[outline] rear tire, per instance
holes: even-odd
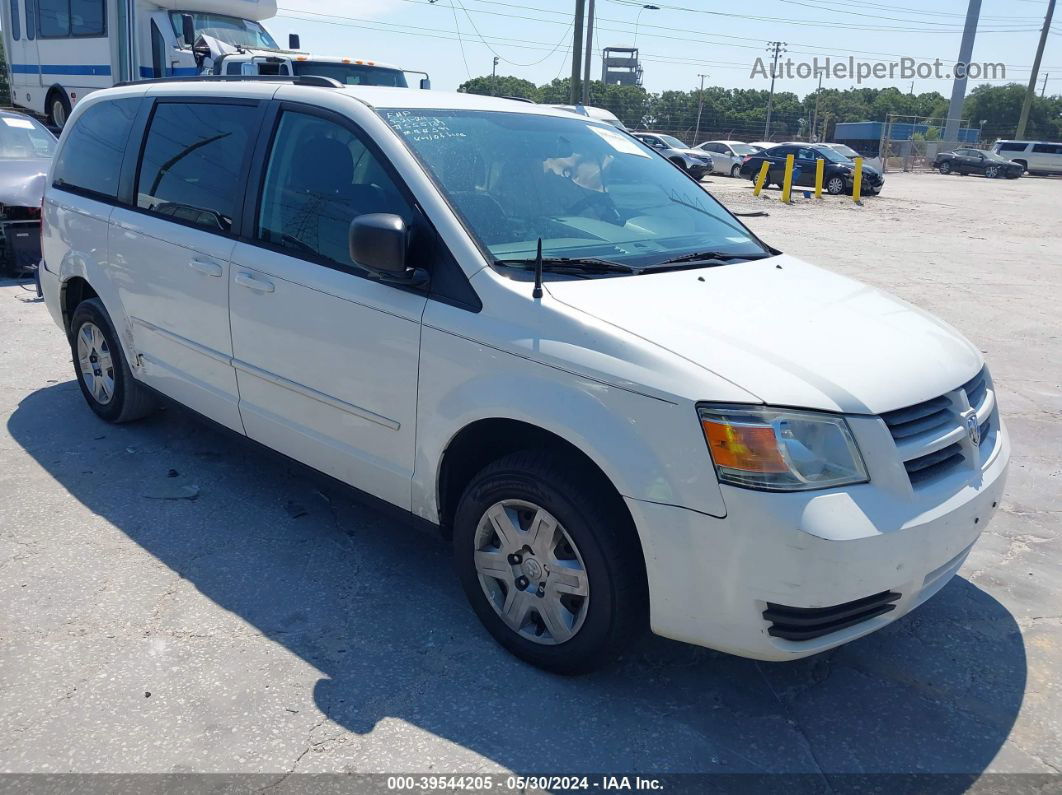
[[[730,174],[730,178],[737,178],[740,173],[740,164],[735,164],[731,167]]]
[[[951,173],[952,169],[950,162],[945,161],[939,165],[938,169],[940,174],[947,175]]]
[[[512,654],[533,665],[564,675],[588,672],[613,659],[647,624],[648,599],[644,565],[636,532],[621,503],[593,478],[561,455],[545,451],[525,451],[509,455],[484,468],[466,488],[455,514],[453,542],[457,573],[472,608],[491,635]]]
[[[70,341],[76,376],[83,395],[90,408],[101,418],[110,423],[130,422],[152,413],[156,407],[155,395],[133,377],[109,316],[98,298],[90,298],[79,304],[72,315]]]

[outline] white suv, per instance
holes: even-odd
[[[531,663],[564,673],[590,669],[621,649],[646,624],[661,635],[769,661],[802,658],[881,628],[934,595],[960,567],[1001,498],[1010,449],[979,350],[944,323],[898,299],[773,250],[661,154],[605,123],[537,105],[472,95],[250,81],[151,82],[96,92],[79,102],[63,134],[44,200],[42,284],[49,310],[70,340],[77,379],[92,411],[115,423],[150,412],[158,393],[424,520],[452,538],[457,573],[475,612],[498,642]]]
[[[1030,174],[1046,176],[1062,174],[1062,142],[999,140],[993,146],[993,152],[1005,158],[1018,163]]]

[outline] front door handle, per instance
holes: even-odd
[[[223,273],[222,265],[211,260],[195,258],[188,263],[190,268],[204,274],[214,277],[221,277]]]
[[[275,289],[275,285],[269,280],[254,276],[250,273],[240,271],[234,278],[234,282],[238,285],[258,292],[267,293],[272,293]]]

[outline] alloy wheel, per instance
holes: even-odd
[[[103,333],[94,323],[86,322],[80,327],[77,337],[77,352],[80,370],[87,390],[98,404],[107,405],[113,399],[115,386],[114,364],[110,350]]]
[[[507,626],[522,637],[539,644],[552,645],[563,643],[576,635],[585,620],[589,603],[589,580],[583,560],[572,538],[557,519],[542,507],[526,501],[512,499],[496,503],[485,511],[477,527],[474,543],[474,562],[480,584],[492,607]]]

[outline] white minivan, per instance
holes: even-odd
[[[649,147],[604,122],[533,104],[479,95],[260,80],[141,83],[93,93],[75,107],[50,173],[43,211],[43,288],[50,313],[69,338],[77,380],[92,411],[109,422],[145,416],[161,395],[432,524],[452,541],[457,573],[473,609],[494,638],[522,659],[556,672],[585,672],[617,653],[645,626],[664,636],[762,660],[791,660],[825,650],[884,627],[934,595],[959,569],[1001,498],[1010,451],[991,379],[978,349],[947,325],[907,302],[784,254],[760,240],[698,184]]]

